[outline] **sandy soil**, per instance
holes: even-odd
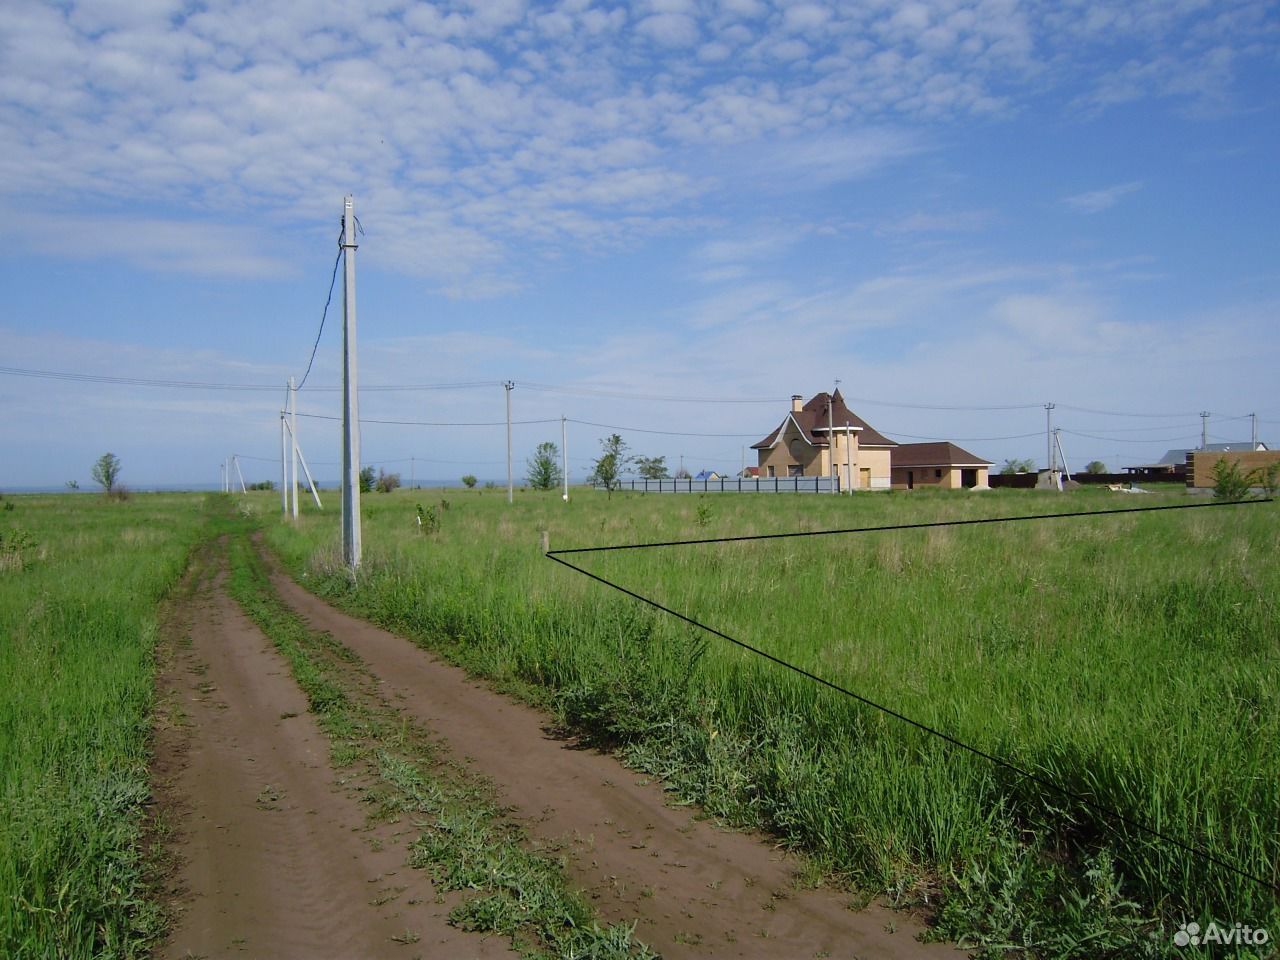
[[[160,805],[178,830],[167,850],[176,858],[169,894],[179,916],[168,942],[157,952],[162,957],[377,958],[513,956],[505,939],[462,933],[447,924],[446,915],[456,899],[437,898],[426,875],[405,865],[409,825],[366,826],[357,782],[343,783],[329,764],[329,741],[318,729],[282,658],[224,591],[222,566],[206,558],[191,601],[182,605],[168,625],[170,660],[163,665],[158,687],[162,717],[183,719],[157,725],[153,777]]]
[[[317,629],[328,631],[356,652],[381,685],[383,693],[444,740],[458,756],[468,758],[473,769],[489,777],[534,838],[563,847],[572,880],[593,898],[603,919],[637,924],[637,935],[665,957],[806,958],[818,957],[899,960],[963,956],[954,947],[918,943],[919,923],[879,905],[850,910],[848,897],[829,890],[798,890],[793,886],[796,862],[760,838],[717,828],[688,809],[667,806],[661,787],[599,752],[579,749],[548,733],[544,715],[495,693],[401,638],[337,611],[276,570],[271,579],[280,596]],[[257,754],[269,753],[273,728]]]

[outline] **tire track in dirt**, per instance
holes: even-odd
[[[795,889],[795,859],[756,838],[696,819],[693,810],[667,806],[661,787],[600,752],[578,749],[547,733],[544,715],[494,692],[401,637],[340,612],[300,587],[267,558],[277,595],[317,630],[326,631],[355,652],[381,685],[382,693],[442,738],[457,756],[469,759],[472,769],[488,777],[533,838],[563,849],[571,880],[589,895],[604,921],[637,923],[636,935],[666,958],[880,958],[896,960],[961,957],[955,947],[917,942],[922,926],[913,919],[876,904],[854,911],[837,891]]]
[[[225,591],[225,556],[206,557],[191,598],[168,625],[175,652],[157,680],[161,704],[185,720],[157,727],[153,776],[161,804],[178,830],[167,851],[178,860],[169,894],[178,915],[168,940],[156,955],[171,958],[206,957],[321,958],[514,957],[505,940],[465,933],[447,925],[447,913],[457,898],[437,898],[427,875],[406,865],[406,844],[417,832],[392,823],[368,828],[356,783],[341,784],[329,764],[329,739],[320,731],[283,658]]]

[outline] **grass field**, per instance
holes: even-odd
[[[548,531],[552,548],[773,533],[1191,502],[1182,492],[1133,500],[1088,490],[1067,496],[1018,491],[870,496],[626,496],[580,491],[566,507],[557,497],[521,492],[511,508],[500,493],[403,491],[365,497],[366,569],[354,588],[340,567],[333,513],[269,528],[269,540],[313,588],[553,707],[567,725],[619,748],[632,763],[662,774],[674,792],[732,821],[770,830],[813,853],[818,868],[848,876],[863,888],[935,907],[939,935],[987,945],[995,955],[1027,947],[1042,956],[1164,955],[1181,920],[1234,921],[1280,929],[1274,891],[717,640],[542,557],[540,531]],[[1280,638],[1274,598],[1280,595],[1280,512],[1268,505],[572,555],[585,568],[978,747],[1273,883],[1280,856]],[[441,530],[425,535],[415,520],[417,504],[440,511]]]
[[[0,803],[0,955],[13,958],[142,956],[160,920],[145,900],[141,846],[144,804],[149,795],[147,763],[157,603],[180,576],[206,522],[201,496],[143,495],[121,503],[88,496],[6,497],[0,514]]]
[[[672,793],[732,822],[763,828],[810,852],[815,867],[899,902],[928,902],[940,936],[985,946],[993,956],[1197,955],[1171,946],[1171,933],[1186,919],[1280,929],[1275,892],[1215,865],[687,626],[542,556],[542,531],[554,548],[789,532],[1133,506],[1135,501],[1089,490],[1066,496],[1017,491],[869,496],[614,496],[577,490],[571,503],[522,491],[512,507],[499,492],[403,491],[365,498],[366,568],[354,587],[339,564],[336,512],[308,513],[298,526],[274,522],[273,495],[245,497],[240,506],[265,522],[269,543],[318,591],[553,709],[565,724],[665,778]],[[566,560],[1016,764],[1274,883],[1280,858],[1280,566],[1280,512],[1276,504],[571,555]],[[146,898],[142,845],[157,606],[229,504],[221,497],[155,494],[119,503],[88,496],[6,497],[0,518],[0,955],[18,957],[142,956],[163,920]],[[441,516],[439,532],[423,533],[417,505]],[[1142,498],[1141,506],[1189,502],[1179,493]]]

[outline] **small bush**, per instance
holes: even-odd
[[[389,493],[401,486],[401,481],[399,473],[389,473],[379,470],[376,485],[377,492]]]
[[[425,534],[432,534],[438,532],[441,526],[441,512],[435,506],[425,507],[420,502],[416,507],[416,519],[419,530]]]
[[[1214,499],[1233,501],[1243,499],[1249,495],[1251,487],[1251,475],[1243,474],[1237,462],[1221,458],[1216,463],[1213,469],[1214,485]]]

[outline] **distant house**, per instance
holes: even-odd
[[[882,435],[849,409],[838,389],[834,394],[819,393],[805,403],[800,395],[793,395],[789,413],[771,433],[752,446],[758,453],[758,477],[838,476],[841,489],[889,489],[891,484],[891,451],[899,445]]]
[[[748,466],[741,471],[739,475],[742,479],[755,479],[761,475],[759,467],[753,466]]]
[[[714,471],[710,470],[703,470],[692,478],[696,481],[717,481],[721,479],[721,475]]]
[[[1179,448],[1171,449],[1156,463],[1138,465],[1125,468],[1126,472],[1147,478],[1183,479],[1187,474],[1187,466],[1189,455],[1201,452],[1208,453],[1232,453],[1265,452],[1269,449],[1266,443],[1259,442],[1256,446],[1250,442],[1208,444],[1202,451],[1197,448]]]
[[[950,489],[988,489],[991,463],[947,441],[898,444],[892,451],[892,488],[909,490],[924,487]]]

